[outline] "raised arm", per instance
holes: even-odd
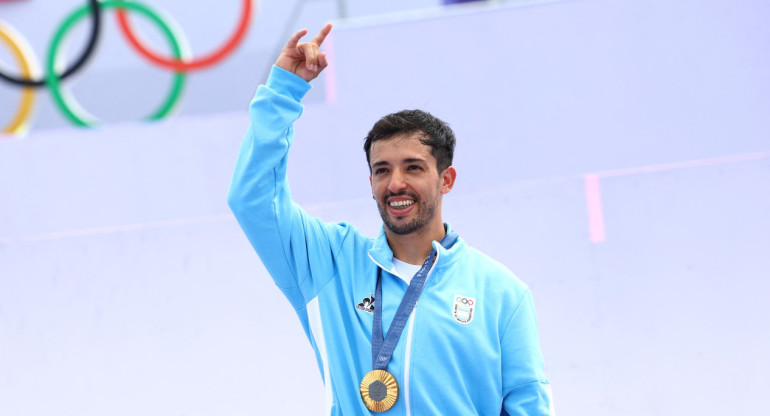
[[[318,50],[332,28],[327,24],[311,42],[298,43],[307,32],[304,28],[290,38],[277,60],[265,85],[259,86],[249,109],[251,123],[242,142],[228,194],[228,202],[239,224],[277,285],[297,310],[301,309],[313,297],[316,286],[327,276],[333,255],[345,233],[310,216],[291,200],[286,173],[289,148],[294,137],[293,123],[302,115],[303,107],[300,102],[310,88],[309,81],[317,77],[328,64],[324,53]]]

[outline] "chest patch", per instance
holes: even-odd
[[[375,298],[374,294],[370,294],[370,296],[369,297],[365,297],[362,301],[355,306],[356,309],[369,313],[373,313],[374,311],[374,306]]]
[[[454,319],[461,324],[468,324],[472,321],[476,304],[476,299],[471,297],[456,294],[454,297],[452,312]]]

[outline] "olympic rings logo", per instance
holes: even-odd
[[[457,303],[461,303],[465,305],[473,306],[474,302],[472,299],[461,297],[457,296],[455,302]]]
[[[92,57],[102,27],[101,10],[115,9],[119,28],[133,49],[152,63],[174,72],[172,84],[166,97],[157,109],[147,116],[146,120],[158,120],[170,115],[181,97],[187,72],[207,68],[231,54],[244,38],[252,17],[253,0],[244,0],[238,25],[230,37],[216,50],[197,59],[190,58],[186,48],[186,39],[171,19],[146,5],[131,0],[88,0],[87,4],[73,11],[56,30],[47,52],[44,76],[40,76],[40,67],[26,41],[10,26],[0,20],[0,43],[8,47],[20,70],[20,76],[9,75],[0,69],[0,79],[21,88],[21,95],[18,108],[12,118],[2,129],[0,133],[22,133],[27,129],[35,98],[35,89],[46,86],[50,91],[56,105],[70,122],[79,126],[92,126],[99,121],[80,106],[61,82],[83,68],[84,64]],[[66,35],[76,24],[87,16],[91,18],[90,35],[86,46],[72,65],[62,71],[55,70],[61,57],[60,50]],[[126,11],[142,15],[158,26],[171,47],[171,57],[153,51],[144,45],[129,23]]]

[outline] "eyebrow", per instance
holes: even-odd
[[[427,160],[420,158],[407,158],[402,160],[402,163],[422,163],[427,164]],[[372,167],[385,166],[389,165],[392,163],[385,161],[378,161],[380,162],[376,162],[371,165]]]

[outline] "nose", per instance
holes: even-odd
[[[406,179],[404,173],[399,169],[394,169],[390,177],[390,181],[388,185],[388,189],[392,194],[396,194],[400,192],[406,188]]]

